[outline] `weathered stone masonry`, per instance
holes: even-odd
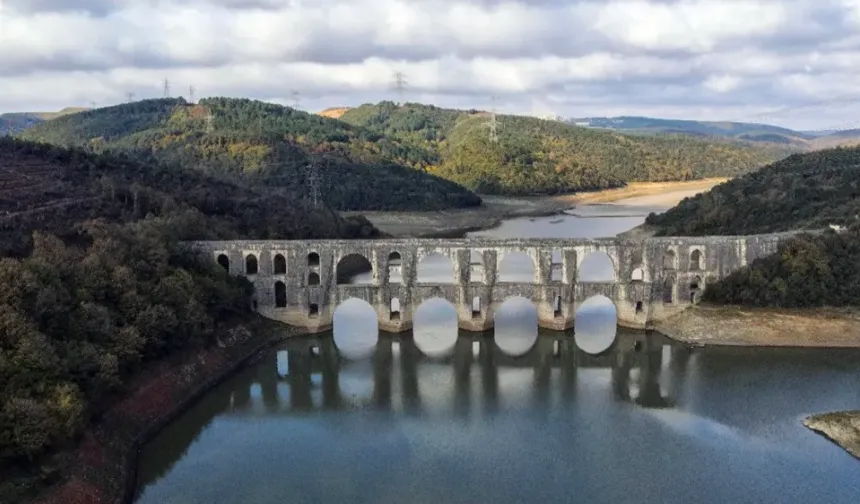
[[[590,296],[603,295],[615,302],[620,325],[641,329],[691,306],[707,283],[720,278],[758,258],[774,253],[780,241],[792,233],[749,236],[669,237],[634,241],[618,238],[588,239],[428,239],[275,241],[216,241],[194,242],[189,245],[211,257],[234,275],[245,275],[256,287],[255,308],[266,317],[315,331],[331,329],[334,310],[342,302],[352,297],[366,301],[376,310],[380,328],[394,333],[411,329],[413,313],[424,300],[441,297],[457,308],[460,328],[479,332],[493,327],[494,311],[509,297],[520,296],[531,300],[537,308],[540,327],[565,330],[573,325],[576,309]],[[507,254],[523,252],[533,260],[535,276],[531,282],[498,282],[498,266]],[[417,272],[421,259],[435,253],[448,257],[453,265],[451,283],[418,283]],[[609,282],[581,282],[578,273],[583,260],[591,253],[604,253],[612,260],[614,280]],[[371,285],[337,285],[337,266],[354,268],[359,255],[368,260],[372,268]],[[391,273],[400,273],[401,282],[389,282]]]

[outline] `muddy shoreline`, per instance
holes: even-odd
[[[539,217],[559,214],[578,205],[601,203],[613,203],[624,199],[626,204],[672,206],[684,198],[709,189],[726,179],[705,179],[685,182],[645,183],[630,183],[626,187],[601,191],[552,196],[518,197],[496,196],[482,196],[484,201],[480,207],[431,212],[343,212],[344,216],[362,214],[382,232],[396,237],[413,238],[446,238],[459,237],[471,231],[490,229],[499,225],[506,219],[521,217]]]

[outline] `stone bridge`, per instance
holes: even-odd
[[[779,243],[794,233],[745,236],[663,237],[634,240],[622,238],[581,239],[419,239],[259,241],[202,241],[189,244],[235,275],[244,275],[255,285],[255,309],[265,317],[319,332],[331,329],[335,308],[350,297],[364,300],[376,310],[380,329],[390,332],[410,331],[414,312],[424,300],[437,297],[449,301],[457,310],[460,329],[480,332],[493,327],[495,310],[507,299],[518,296],[531,300],[537,308],[540,327],[562,330],[573,327],[576,310],[587,299],[598,294],[610,298],[616,307],[619,326],[645,328],[693,305],[706,285],[757,259],[775,252]],[[530,282],[499,280],[499,266],[507,256],[520,253],[532,259],[534,276]],[[589,254],[605,254],[612,262],[612,280],[593,282],[581,279],[580,267]],[[451,274],[449,281],[420,279],[419,268],[424,259],[436,253],[450,260]],[[369,285],[348,284],[343,280],[362,269],[371,273]]]

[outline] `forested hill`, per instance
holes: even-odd
[[[425,156],[421,149],[408,143],[388,139],[369,130],[278,105],[244,99],[211,98],[192,106],[181,99],[148,100],[88,111],[42,123],[22,133],[20,137],[65,146],[79,146],[95,152],[115,151],[127,153],[142,161],[153,159],[175,166],[192,167],[205,174],[234,179],[261,187],[278,188],[297,201],[307,197],[313,176],[318,182],[323,201],[337,210],[432,210],[479,205],[481,198],[457,184],[406,166]]]
[[[410,159],[412,165],[457,182],[479,192],[502,194],[528,194],[569,192],[618,186],[631,181],[669,181],[741,174],[785,156],[786,152],[783,148],[742,145],[727,140],[694,138],[684,135],[632,135],[573,126],[559,122],[519,116],[498,116],[498,142],[489,142],[488,113],[473,110],[462,111],[417,104],[396,105],[390,101],[373,105],[365,105],[349,110],[341,116],[341,120],[403,142],[415,148],[414,154],[424,157]]]
[[[76,236],[78,224],[97,218],[122,224],[150,216],[175,216],[180,214],[189,221],[183,228],[183,239],[277,238],[282,239],[353,237],[371,236],[379,233],[365,220],[360,218],[344,219],[331,210],[313,208],[300,200],[222,180],[174,165],[138,163],[123,156],[97,155],[78,150],[0,137],[0,254],[22,255],[28,250],[31,233],[36,230],[66,236]]]
[[[848,225],[855,223],[860,217],[860,148],[838,148],[791,156],[757,171],[721,184],[704,193],[684,200],[675,207],[662,214],[649,216],[646,223],[658,228],[658,235],[724,235],[760,233],[798,229],[824,228],[831,224]]]

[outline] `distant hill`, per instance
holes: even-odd
[[[498,116],[498,143],[489,141],[488,114],[477,110],[455,110],[411,103],[400,106],[390,102],[368,104],[348,110],[341,117],[342,121],[408,144],[412,149],[413,165],[461,184],[478,192],[493,194],[552,194],[615,187],[630,181],[664,181],[693,179],[716,176],[734,176],[749,171],[787,155],[788,151],[780,146],[733,145],[729,140],[692,138],[688,135],[633,135],[520,116]]]
[[[88,110],[87,108],[79,107],[68,107],[56,112],[38,112],[10,113],[0,114],[0,136],[8,134],[14,134],[19,133],[29,128],[51,119]]]
[[[25,253],[32,231],[38,230],[64,236],[75,235],[75,225],[97,217],[112,222],[128,222],[143,218],[148,214],[163,215],[184,208],[198,211],[203,219],[188,227],[184,239],[241,238],[304,238],[351,237],[377,234],[376,230],[363,218],[344,219],[326,208],[315,209],[300,199],[272,193],[214,178],[194,170],[157,163],[138,163],[125,158],[106,154],[96,155],[77,149],[68,149],[0,136],[0,255]]]
[[[181,99],[148,100],[92,110],[42,123],[23,132],[21,138],[60,145],[85,147],[95,152],[115,151],[128,153],[139,160],[153,159],[196,169],[203,173],[249,184],[269,190],[285,191],[294,199],[307,199],[315,182],[323,202],[339,210],[434,210],[478,205],[482,201],[475,194],[456,184],[414,168],[411,159],[423,156],[418,148],[359,127],[274,104],[244,99],[209,98],[194,106]],[[211,128],[207,119],[211,112]]]
[[[756,171],[726,182],[694,197],[685,199],[675,207],[662,214],[652,214],[647,219],[647,224],[656,227],[659,235],[720,235],[749,234],[804,229],[823,228],[832,224],[846,226],[860,222],[860,147],[831,149],[794,155]]]

